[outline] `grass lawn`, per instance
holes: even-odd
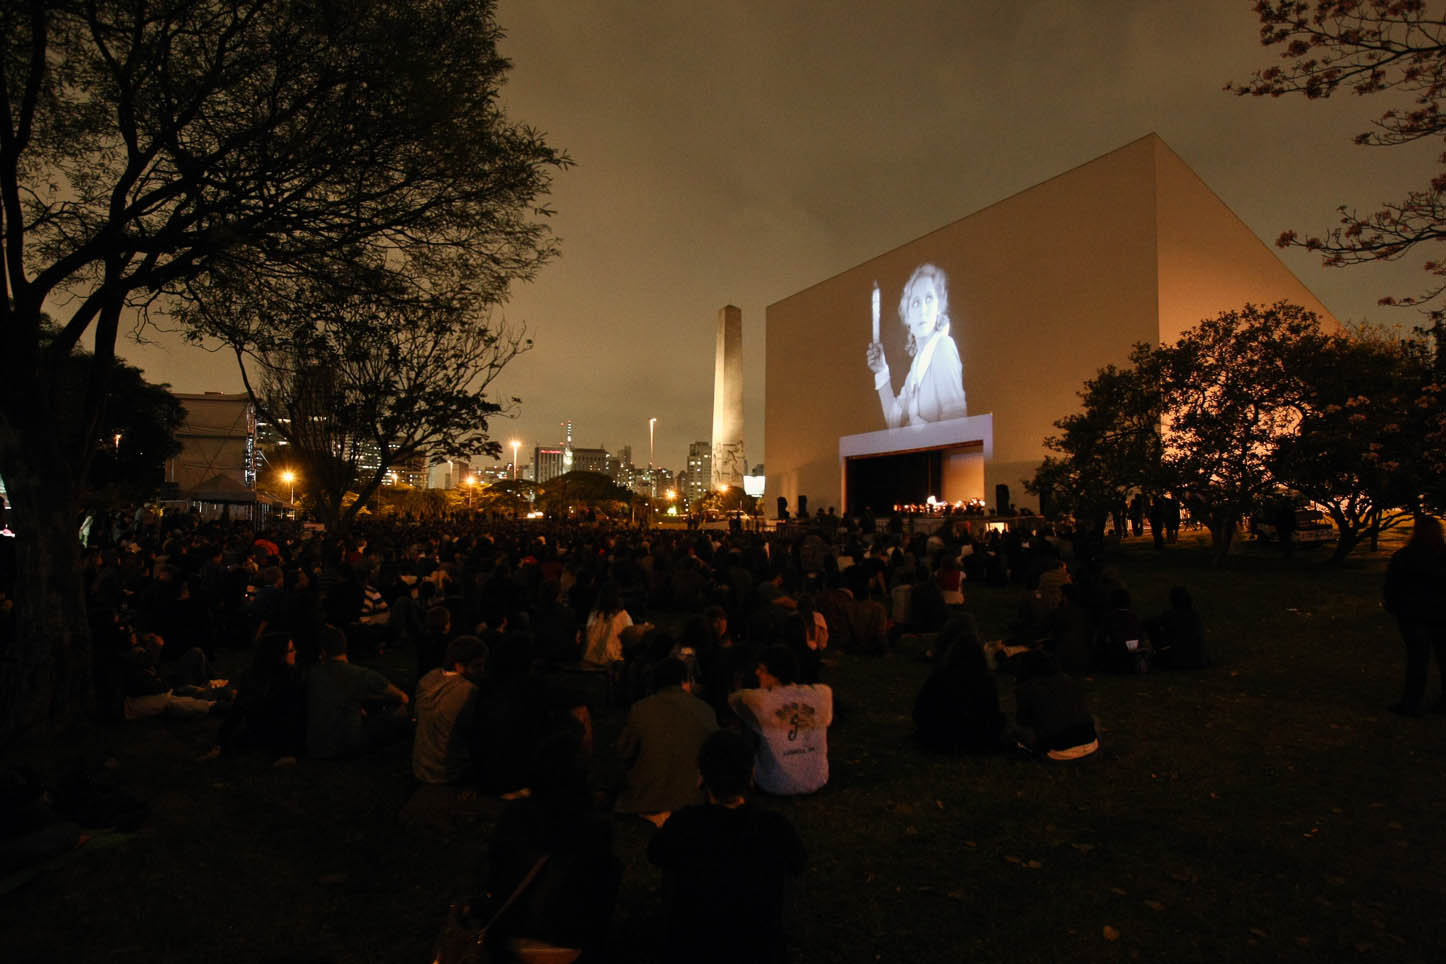
[[[839,654],[827,680],[835,687],[839,715],[830,733],[831,783],[815,797],[763,802],[787,815],[801,831],[812,857],[791,911],[797,961],[1438,961],[1446,942],[1443,812],[1446,808],[1446,716],[1405,721],[1383,711],[1399,694],[1403,647],[1378,601],[1386,552],[1327,569],[1309,552],[1287,561],[1247,543],[1219,570],[1199,543],[1186,542],[1159,555],[1142,539],[1121,549],[1116,560],[1143,617],[1162,609],[1169,585],[1190,586],[1218,665],[1201,673],[1089,678],[1086,684],[1102,728],[1102,754],[1068,765],[935,757],[912,746],[910,708],[928,667],[912,649],[878,657]],[[92,759],[112,759],[116,782],[152,803],[151,817],[138,834],[99,836],[0,898],[3,960],[421,962],[427,957],[449,897],[469,891],[491,822],[449,835],[397,825],[397,813],[412,791],[406,746],[361,763],[272,767],[261,757],[196,762],[213,738],[215,722],[134,724],[107,730]],[[617,961],[652,961],[659,877],[643,856],[651,826],[618,819],[615,840],[626,869],[613,929]],[[999,638],[1018,600],[1015,592],[965,586],[985,637]],[[617,719],[599,720],[599,745],[617,731]],[[1000,695],[1013,710],[1008,677]]]

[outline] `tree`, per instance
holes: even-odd
[[[479,494],[477,506],[479,512],[495,512],[514,517],[525,515],[532,507],[538,497],[539,487],[531,481],[523,479],[511,480],[495,481],[483,488]]]
[[[82,498],[97,505],[142,501],[154,495],[163,486],[165,461],[182,450],[176,434],[185,421],[185,410],[166,385],[147,382],[139,369],[117,361],[109,377],[109,389],[106,409],[98,424],[96,443],[101,450],[90,459]],[[83,388],[89,362],[82,359],[77,362],[77,388]],[[63,419],[64,423],[74,425],[81,421],[78,414]]]
[[[490,384],[512,359],[531,345],[519,332],[488,324],[489,305],[459,282],[444,287],[436,276],[426,279],[430,290],[419,291],[414,277],[399,292],[368,286],[364,294],[292,284],[284,304],[255,298],[253,293],[229,291],[222,307],[213,302],[214,290],[200,297],[191,309],[198,323],[229,342],[237,354],[245,382],[258,411],[288,443],[318,519],[330,529],[346,530],[394,466],[412,460],[500,453],[500,445],[488,436],[488,419],[504,409],[486,396]],[[358,497],[346,504],[348,492]]]
[[[1238,521],[1278,486],[1276,467],[1280,447],[1299,429],[1310,389],[1302,375],[1303,359],[1320,350],[1323,339],[1316,316],[1301,307],[1282,302],[1268,307],[1250,305],[1204,320],[1174,343],[1151,353],[1159,369],[1165,404],[1163,470],[1177,492],[1184,490],[1211,533],[1217,564],[1228,553]]]
[[[1398,146],[1429,138],[1446,142],[1446,116],[1441,107],[1446,94],[1446,18],[1417,0],[1259,0],[1254,7],[1260,19],[1262,45],[1277,48],[1284,63],[1257,71],[1247,83],[1226,86],[1234,94],[1277,97],[1297,93],[1313,99],[1330,97],[1343,87],[1359,95],[1392,92],[1403,101],[1385,111],[1355,142],[1367,146]],[[1341,205],[1339,226],[1320,236],[1299,237],[1295,231],[1285,231],[1278,240],[1280,246],[1297,245],[1321,252],[1327,265],[1335,266],[1398,259],[1417,245],[1446,241],[1446,153],[1441,154],[1442,172],[1401,201],[1384,203],[1379,210],[1364,215]],[[1382,304],[1431,305],[1446,291],[1446,259],[1432,257],[1424,266],[1434,277],[1429,289],[1418,295],[1382,298]],[[1440,311],[1433,312],[1438,352],[1443,348]]]
[[[1111,365],[1087,382],[1080,394],[1082,409],[1053,423],[1062,433],[1045,439],[1045,446],[1060,455],[1047,457],[1025,489],[1052,502],[1057,509],[1071,513],[1097,533],[1103,533],[1107,516],[1117,515],[1117,526],[1132,492],[1157,492],[1160,486],[1162,394],[1151,346],[1141,344],[1131,353],[1132,366],[1123,370]]]
[[[167,386],[146,382],[141,371],[115,358],[107,375],[110,388],[104,409],[93,423],[86,418],[85,403],[93,359],[88,352],[76,350],[57,373],[60,382],[51,416],[55,432],[63,437],[62,451],[84,458],[84,463],[71,466],[80,482],[79,498],[90,506],[140,501],[154,495],[163,485],[165,460],[181,451],[175,434],[185,421],[185,410]],[[46,325],[41,339],[54,338],[54,327]]]
[[[1308,390],[1296,432],[1279,446],[1274,470],[1281,483],[1327,510],[1339,533],[1332,561],[1341,561],[1368,535],[1373,548],[1379,533],[1409,518],[1437,477],[1424,446],[1430,410],[1440,406],[1420,403],[1432,380],[1429,354],[1421,342],[1393,340],[1372,329],[1329,335],[1300,359],[1298,373]]]
[[[149,3],[18,0],[0,6],[0,244],[7,291],[0,312],[0,464],[20,526],[17,648],[0,665],[0,741],[45,721],[67,722],[89,704],[89,643],[71,529],[88,452],[67,451],[50,418],[63,382],[59,374],[83,337],[93,344],[81,438],[95,437],[119,329],[128,317],[143,325],[151,308],[177,309],[211,286],[283,294],[298,278],[347,289],[359,268],[397,278],[468,277],[481,298],[497,303],[512,279],[527,277],[555,253],[540,199],[566,159],[532,129],[508,122],[497,100],[508,65],[495,49],[500,33],[490,0],[323,0],[155,0]],[[64,306],[56,338],[42,345],[41,318],[46,303]]]
[[[603,473],[576,470],[553,477],[537,489],[537,501],[551,518],[568,519],[571,510],[579,506],[600,510],[611,516],[625,515],[633,494]]]

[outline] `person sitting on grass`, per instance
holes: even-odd
[[[251,668],[243,678],[236,703],[221,729],[219,738],[222,751],[231,753],[250,748],[262,749],[281,759],[294,758],[304,750],[307,718],[306,703],[306,675],[297,665],[297,646],[288,633],[266,633],[258,641]]]
[[[1015,693],[1019,743],[1027,749],[1055,760],[1069,760],[1091,755],[1099,749],[1098,735],[1083,689],[1078,682],[1061,671],[1051,655],[1035,648],[1021,655],[1019,680]]]
[[[652,677],[657,691],[632,705],[628,712],[626,724],[618,741],[619,753],[628,770],[624,786],[614,806],[618,813],[636,814],[661,826],[671,812],[699,801],[695,767],[700,744],[718,727],[713,709],[694,694],[692,684],[688,682],[686,665],[676,658],[666,658],[655,666]]]
[[[564,719],[561,727],[541,736],[529,769],[530,795],[510,802],[500,816],[492,834],[483,877],[483,890],[501,902],[516,891],[517,899],[489,929],[487,947],[505,961],[557,961],[594,960],[603,948],[621,879],[621,866],[613,851],[611,820],[593,811],[578,728]],[[535,868],[535,878],[517,890]]]
[[[228,708],[222,698],[231,695],[224,688],[226,680],[209,680],[209,667],[204,654],[198,647],[188,650],[172,673],[172,679],[164,678],[159,670],[159,658],[165,646],[164,640],[156,633],[137,634],[134,628],[126,627],[130,646],[123,660],[124,720],[138,720],[162,715],[178,718],[205,716],[214,710],[223,711]]]
[[[825,684],[797,685],[797,661],[792,650],[783,645],[774,645],[765,650],[755,667],[759,688],[741,689],[730,695],[729,704],[738,717],[758,738],[755,777],[758,788],[770,794],[791,795],[813,793],[828,782],[827,731],[833,716],[832,689]]]
[[[609,582],[602,585],[583,632],[583,662],[594,667],[611,667],[623,659],[622,631],[633,625],[631,617],[623,605],[619,589],[616,583]]]
[[[472,776],[473,751],[476,740],[476,708],[478,688],[474,682],[485,670],[489,648],[476,636],[459,636],[449,643],[444,665],[428,672],[418,683],[415,702],[416,724],[412,755],[412,767],[415,778],[424,784],[458,784]]]
[[[707,802],[678,811],[664,824],[648,845],[648,859],[662,870],[665,926],[665,960],[702,963],[781,962],[787,957],[783,916],[787,879],[803,872],[807,857],[798,833],[783,815],[750,805],[745,798],[754,754],[744,738],[724,729],[709,736],[699,749],[697,764]]]
[[[306,745],[309,754],[315,758],[334,759],[362,755],[405,732],[408,725],[405,711],[409,696],[377,671],[349,663],[347,635],[335,625],[326,625],[321,632],[322,661],[309,673],[307,694],[308,716]]]
[[[939,661],[926,680],[916,699],[913,713],[918,743],[930,749],[945,752],[989,753],[1001,750],[1005,718],[1000,709],[997,692],[972,615],[961,614],[951,618],[939,635]]]
[[[1109,610],[1105,618],[1103,639],[1102,666],[1111,670],[1128,673],[1147,671],[1151,664],[1152,653],[1142,623],[1133,609],[1130,593],[1120,586],[1109,591]]]
[[[1193,607],[1190,594],[1184,586],[1175,586],[1169,591],[1170,608],[1159,616],[1148,621],[1145,626],[1153,650],[1155,663],[1163,667],[1177,669],[1199,669],[1210,665],[1205,646],[1202,622]]]

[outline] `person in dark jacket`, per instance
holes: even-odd
[[[1446,706],[1446,610],[1441,601],[1446,595],[1446,558],[1441,523],[1433,517],[1418,515],[1409,542],[1392,556],[1387,568],[1384,590],[1385,609],[1395,616],[1406,648],[1406,665],[1402,700],[1390,707],[1390,711],[1407,716],[1419,716],[1424,710],[1430,655],[1434,649],[1443,686],[1442,706]]]
[[[1020,680],[1016,689],[1017,720],[1020,730],[1019,741],[1030,750],[1057,760],[1067,760],[1090,755],[1099,749],[1098,735],[1083,689],[1077,681],[1063,673],[1050,655],[1042,650],[1032,650],[1022,655]]]
[[[754,751],[741,736],[723,729],[707,737],[699,751],[698,766],[708,803],[686,808],[672,815],[648,844],[648,859],[662,870],[666,960],[701,963],[782,962],[788,957],[784,914],[788,881],[802,872],[808,858],[798,833],[781,813],[749,804],[746,798]]]
[[[914,708],[917,741],[925,747],[945,752],[987,753],[1003,749],[1002,734],[1005,724],[993,678],[990,673],[973,618],[965,613],[950,619],[939,635],[940,660],[918,693]]]

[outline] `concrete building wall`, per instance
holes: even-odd
[[[766,319],[767,498],[808,496],[811,505],[845,504],[841,439],[870,451],[902,451],[983,443],[982,457],[960,461],[946,472],[956,498],[983,498],[993,505],[995,484],[1006,483],[1016,505],[1036,505],[1022,488],[1046,453],[1043,443],[1057,419],[1078,409],[1078,390],[1105,364],[1125,364],[1133,344],[1174,338],[1201,319],[1249,301],[1294,300],[1330,318],[1321,304],[1157,136],[1149,135],[769,306]],[[960,353],[969,417],[889,432],[865,357],[872,337],[871,292],[876,282],[881,292],[880,338],[891,370],[893,390],[900,391],[909,366],[898,300],[913,270],[928,262],[947,274],[950,332]]]

